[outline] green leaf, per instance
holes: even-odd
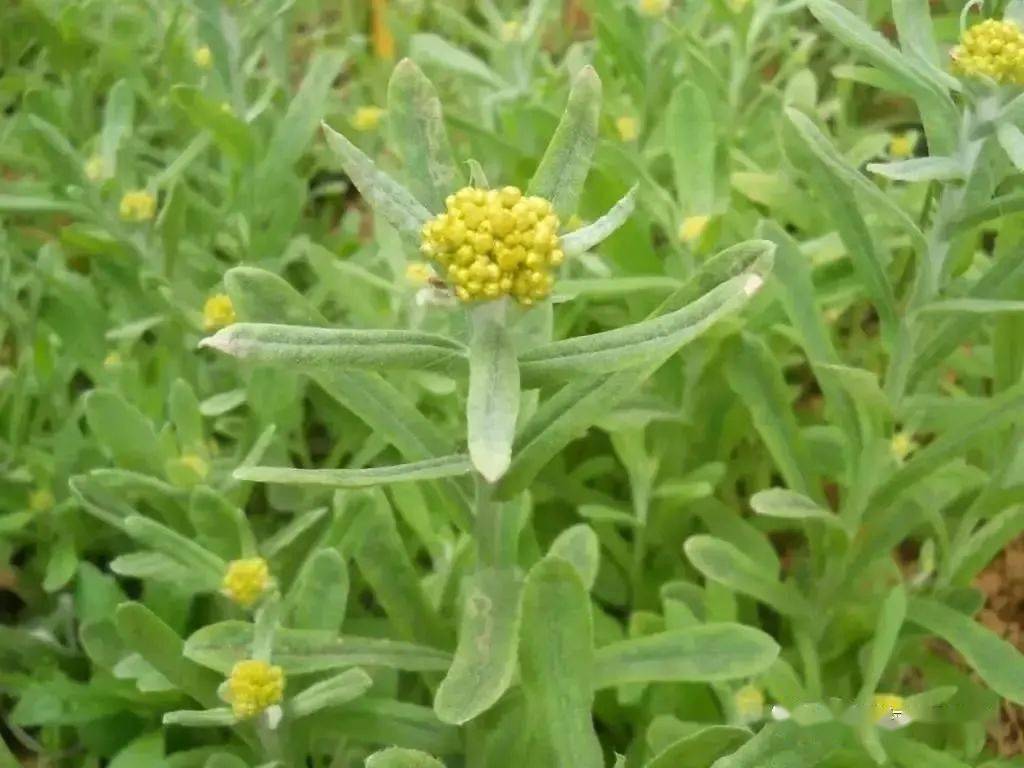
[[[156,475],[162,475],[160,460],[161,452],[155,431],[149,420],[137,409],[116,392],[106,389],[95,389],[85,395],[85,414],[90,429],[97,440],[120,467]]]
[[[366,759],[366,768],[445,768],[442,763],[426,753],[413,750],[392,747],[372,754]]]
[[[133,538],[173,559],[191,571],[213,590],[219,586],[228,564],[216,555],[190,539],[155,521],[138,515],[132,515],[124,521],[125,529]]]
[[[400,330],[338,329],[255,323],[235,323],[202,340],[199,346],[212,348],[243,360],[280,366],[301,372],[326,368],[409,369],[445,369],[463,360],[465,355],[464,347],[456,341],[437,334]]]
[[[454,190],[460,181],[454,158],[443,120],[441,104],[434,86],[411,59],[403,59],[395,68],[388,86],[388,124],[391,134],[392,144],[401,156],[410,190],[431,212],[439,212],[444,209],[445,197]]]
[[[289,618],[288,626],[301,629],[339,630],[345,617],[349,591],[349,577],[344,558],[334,549],[318,549],[305,563],[288,594],[285,603],[286,614]]]
[[[109,567],[112,572],[118,575],[145,580],[149,579],[160,582],[177,585],[187,592],[212,591],[217,585],[201,574],[198,575],[179,561],[163,553],[147,551],[123,554],[111,560]]]
[[[245,266],[237,266],[225,272],[224,283],[238,317],[243,321],[295,325],[326,325],[326,320],[300,293],[281,277],[267,270]]]
[[[458,643],[452,663],[435,696],[434,710],[441,721],[454,724],[465,723],[491,708],[511,684],[516,667],[516,657],[519,639],[521,586],[517,577],[510,569],[486,569],[472,576],[465,600],[458,637]]]
[[[493,483],[500,479],[509,466],[520,399],[520,377],[512,337],[504,323],[504,303],[495,303],[475,309],[471,315],[472,326],[469,356],[469,390],[467,404],[467,437],[470,457],[474,466],[487,481]]]
[[[209,99],[199,88],[183,85],[176,85],[171,90],[172,98],[196,127],[208,131],[219,149],[233,161],[238,164],[250,163],[255,154],[255,143],[250,127],[230,110],[225,110],[220,103]]]
[[[389,744],[441,754],[456,753],[464,748],[458,730],[437,720],[430,708],[387,699],[364,697],[352,702],[343,708],[319,713],[299,722],[320,739],[332,739],[379,745]]]
[[[938,47],[935,41],[932,20],[930,16],[928,0],[893,0],[892,6],[893,16],[901,47],[906,54],[916,56],[921,62],[934,68],[938,67],[941,61]]]
[[[524,585],[519,655],[522,687],[529,719],[525,730],[528,743],[526,754],[531,758],[522,764],[603,768],[602,748],[592,722],[594,659],[591,611],[588,595],[574,568],[559,558],[545,558],[531,568]]]
[[[256,542],[244,512],[219,493],[205,486],[199,486],[192,491],[189,507],[189,518],[199,535],[200,543],[223,559],[229,560],[253,556],[256,551]]]
[[[744,334],[727,364],[726,375],[729,384],[750,412],[753,423],[787,485],[802,494],[813,494],[815,489],[815,479],[811,472],[811,455],[805,443],[790,402],[790,394],[780,366],[763,340],[752,335]]]
[[[100,138],[100,153],[104,176],[111,177],[116,176],[118,152],[123,139],[131,134],[134,120],[134,94],[128,81],[123,78],[111,87],[104,106],[103,125]]]
[[[422,64],[436,66],[475,80],[491,88],[501,89],[507,86],[499,75],[480,59],[433,33],[417,33],[412,36],[409,43],[411,57]]]
[[[598,572],[600,560],[600,545],[597,535],[588,525],[578,524],[563,530],[552,543],[548,552],[548,557],[558,557],[570,563],[576,570],[585,587],[589,592],[593,588]]]
[[[307,674],[351,667],[377,667],[410,671],[444,671],[452,660],[449,653],[418,645],[385,639],[338,635],[333,631],[280,628],[274,634],[272,662],[281,666],[286,674]],[[254,637],[254,624],[241,621],[227,621],[205,626],[191,635],[184,645],[183,652],[188,659],[223,674],[229,674],[234,664],[249,657]]]
[[[551,201],[559,217],[566,221],[575,212],[597,142],[598,124],[601,101],[601,80],[591,66],[586,66],[576,75],[565,112],[528,187],[529,194],[539,196]]]
[[[329,147],[338,157],[345,171],[370,206],[400,232],[418,241],[423,224],[431,217],[431,213],[406,189],[388,175],[378,169],[373,161],[341,134],[324,124],[323,126]]]
[[[334,83],[349,54],[341,50],[324,49],[316,52],[312,57],[307,71],[285,114],[277,123],[258,172],[261,183],[274,190],[276,176],[290,171],[291,167],[299,160],[312,140],[327,108]]]
[[[951,313],[984,314],[982,315],[1024,312],[1024,301],[1016,300],[986,299],[961,298],[940,300],[922,306],[917,311],[923,313]]]
[[[772,666],[779,654],[779,646],[770,636],[754,628],[728,622],[693,626],[620,641],[603,646],[597,650],[595,660],[595,687],[604,688],[631,683],[666,682],[715,682],[740,679],[758,674]]]
[[[876,629],[871,642],[867,663],[862,675],[862,687],[858,698],[861,704],[866,707],[870,698],[875,692],[894,651],[899,634],[906,616],[907,606],[907,594],[902,584],[893,588],[882,605]]]
[[[296,718],[308,716],[322,709],[345,704],[361,696],[369,690],[374,682],[365,671],[357,667],[316,683],[302,691],[288,700],[287,709],[290,716]]]
[[[734,590],[750,596],[770,606],[783,615],[793,617],[808,617],[812,615],[811,606],[792,584],[784,584],[766,575],[756,562],[731,544],[708,535],[696,535],[688,538],[683,547],[690,562],[707,578],[714,580]]]
[[[714,725],[703,728],[692,734],[677,740],[646,764],[645,768],[707,768],[719,757],[734,750],[751,738],[751,732],[745,728],[723,725]]]
[[[890,162],[868,164],[867,170],[880,176],[897,181],[912,182],[955,181],[962,180],[965,175],[965,170],[962,164],[956,157],[922,157]]]
[[[691,304],[664,315],[608,331],[542,345],[533,348],[519,357],[526,387],[554,381],[614,372],[630,368],[649,365],[654,361],[663,359],[699,336],[722,318],[736,312],[764,285],[761,274],[752,273],[731,280],[715,288]]]
[[[206,450],[205,439],[198,402],[190,385],[184,379],[176,379],[172,385],[168,401],[168,406],[170,419],[174,426],[179,446],[182,452],[195,452],[201,455],[205,454]]]
[[[162,720],[163,725],[173,725],[187,727],[228,727],[237,723],[238,719],[230,708],[221,707],[207,710],[181,710],[164,713]]]
[[[1019,704],[1024,702],[1024,656],[1015,648],[972,619],[932,599],[918,597],[910,599],[907,615],[908,619],[948,642],[966,661],[990,688],[1002,697]]]
[[[586,226],[562,236],[561,241],[561,247],[567,257],[579,255],[597,246],[623,225],[632,213],[635,207],[636,198],[639,188],[639,184],[634,184],[624,196],[606,213],[597,220]],[[559,291],[565,291],[564,281],[559,286]]]
[[[235,478],[243,481],[306,485],[322,485],[340,488],[364,488],[396,483],[439,479],[464,475],[471,471],[472,467],[466,455],[453,455],[411,463],[362,469],[301,469],[285,467],[256,466],[239,468],[233,473]]]
[[[715,120],[708,98],[702,88],[694,82],[688,81],[679,85],[673,93],[668,104],[665,124],[667,148],[671,158],[679,204],[685,215],[709,215],[714,212],[716,173],[716,139]]]
[[[1017,126],[1007,122],[999,122],[996,133],[999,143],[1017,170],[1024,170],[1024,134]]]
[[[839,151],[811,119],[796,109],[786,109],[786,116],[809,150],[829,173],[851,187],[871,203],[881,212],[903,227],[907,234],[915,240],[919,246],[925,245],[924,236],[916,223],[885,190],[880,189],[876,183],[855,168]]]
[[[676,350],[670,349],[648,365],[615,373],[583,377],[565,386],[542,404],[535,415],[522,429],[516,442],[513,461],[497,492],[498,498],[509,498],[528,487],[541,468],[566,445],[599,420],[607,416],[614,406],[632,393],[658,369]],[[762,278],[770,270],[773,246],[761,240],[739,244],[723,251],[707,261],[691,280],[665,300],[654,314],[671,313],[721,284],[745,273],[743,284],[753,285],[747,277]]]
[[[792,721],[770,723],[736,751],[715,761],[711,768],[765,768],[770,765],[791,768],[812,768],[819,765],[830,755],[842,751],[847,745],[847,728],[834,722],[804,727]]]
[[[183,642],[172,629],[141,603],[129,602],[119,606],[115,615],[116,626],[125,645],[137,653],[158,672],[180,690],[206,707],[216,707],[221,703],[215,693],[221,681],[219,676],[201,667],[185,657]]]
[[[974,533],[962,548],[951,553],[949,567],[952,574],[950,581],[954,584],[966,584],[981,571],[1007,546],[1024,531],[1024,506],[1014,506],[1000,512],[987,521]]]
[[[750,500],[751,508],[758,514],[774,518],[804,520],[819,520],[840,530],[844,530],[841,519],[806,496],[789,490],[778,488],[757,492]]]

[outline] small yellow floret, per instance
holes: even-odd
[[[521,25],[519,21],[513,20],[504,22],[502,26],[501,31],[501,37],[502,41],[508,43],[513,42],[519,39],[521,32]]]
[[[193,57],[194,64],[203,69],[208,69],[211,67],[213,58],[211,50],[208,46],[204,45],[195,50]]]
[[[50,489],[40,488],[33,491],[29,496],[28,502],[30,510],[34,512],[45,512],[53,508],[55,503],[55,499]]]
[[[764,705],[765,701],[763,693],[760,689],[752,685],[746,685],[735,692],[733,699],[736,712],[741,721],[748,723],[756,721],[762,718],[764,714]]]
[[[615,124],[621,140],[625,142],[631,142],[636,140],[639,134],[639,128],[637,120],[633,117],[624,115],[617,118]]]
[[[903,461],[917,446],[909,433],[901,431],[895,434],[891,440],[890,449],[893,456],[899,461]]]
[[[385,112],[382,108],[375,106],[363,106],[358,108],[351,121],[354,128],[360,131],[368,131],[375,130],[378,126]]]
[[[706,215],[696,215],[685,218],[681,224],[678,233],[679,239],[685,243],[692,245],[701,238],[711,218]]]
[[[903,134],[893,135],[890,140],[889,149],[890,156],[897,158],[908,158],[913,154],[916,142],[916,136],[912,133],[905,133]]]
[[[119,211],[121,218],[128,221],[140,222],[150,220],[154,217],[156,210],[156,197],[146,190],[133,190],[124,194],[120,202]]]
[[[894,720],[900,715],[896,714],[905,712],[905,700],[901,695],[881,693],[874,695],[872,700],[871,709],[871,716],[872,722],[878,722],[890,719]]]
[[[232,601],[244,608],[248,608],[252,606],[263,596],[270,584],[269,566],[263,558],[255,557],[236,560],[230,562],[222,582],[222,590]]]
[[[652,17],[662,15],[667,11],[671,4],[671,0],[639,0],[638,5],[639,12],[643,15]]]
[[[245,660],[235,663],[228,680],[227,698],[236,717],[243,719],[250,718],[279,703],[283,697],[285,680],[282,668],[259,660]]]
[[[105,172],[102,157],[94,154],[87,161],[84,166],[84,171],[87,178],[91,181],[98,181],[104,178]]]
[[[467,187],[446,198],[446,211],[427,221],[422,230],[421,252],[438,263],[453,287],[456,296],[463,301],[488,300],[510,295],[525,307],[549,296],[554,281],[551,270],[559,266],[565,259],[558,235],[559,219],[549,201],[539,197],[525,197],[519,188],[486,189]]]
[[[236,320],[235,310],[229,296],[225,294],[215,294],[207,299],[203,308],[203,315],[204,325],[207,331],[213,331],[233,324]]]
[[[959,44],[951,50],[952,63],[954,72],[967,76],[985,76],[1000,84],[1024,84],[1024,34],[1015,22],[1004,20],[988,19],[968,29],[963,35]]]

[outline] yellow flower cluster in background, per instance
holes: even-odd
[[[641,14],[650,17],[663,15],[667,11],[671,4],[671,0],[639,0],[637,8]]]
[[[685,243],[692,245],[698,241],[703,235],[711,218],[706,215],[695,215],[684,218],[679,228],[678,235],[679,239]]]
[[[635,141],[638,137],[639,133],[639,128],[637,120],[630,116],[619,116],[615,122],[616,128],[622,141],[627,142]]]
[[[209,69],[212,65],[212,51],[208,46],[204,45],[195,50],[193,57],[194,64],[203,69]]]
[[[250,718],[261,713],[269,707],[277,704],[282,700],[285,680],[281,667],[257,660],[243,660],[235,664],[229,677],[226,697],[236,717],[242,719]]]
[[[266,561],[259,557],[235,560],[230,563],[223,579],[222,586],[223,592],[235,603],[245,608],[253,606],[266,591],[270,583],[269,567]]]
[[[959,45],[951,50],[954,71],[963,75],[986,76],[1001,84],[1024,84],[1024,32],[1012,21],[988,19],[970,28],[964,33]]]
[[[903,713],[906,706],[905,698],[896,694],[884,693],[880,693],[873,696],[871,706],[871,717],[873,722],[891,720],[899,716],[897,713]]]
[[[124,194],[120,202],[119,211],[121,218],[128,221],[142,222],[153,218],[156,211],[156,197],[146,190],[133,190]]]
[[[236,321],[236,316],[233,305],[229,296],[225,294],[215,294],[207,299],[203,308],[203,316],[204,326],[207,331],[213,331],[230,325]]]
[[[422,232],[422,252],[442,266],[459,299],[465,301],[496,299],[503,296],[511,296],[526,307],[548,296],[554,283],[551,271],[565,261],[558,234],[559,220],[550,202],[542,198],[524,196],[520,189],[510,186],[498,190],[467,187],[446,198],[447,211],[426,222]]]
[[[351,121],[354,128],[360,131],[370,131],[377,128],[385,112],[382,108],[375,106],[361,106],[356,111]]]
[[[51,491],[45,488],[40,488],[31,492],[29,496],[28,502],[30,510],[37,513],[49,511],[55,504],[55,499]]]

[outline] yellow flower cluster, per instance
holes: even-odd
[[[639,0],[638,7],[639,12],[643,15],[651,17],[662,15],[666,13],[671,4],[671,0]]]
[[[517,187],[510,186],[497,190],[466,187],[446,199],[447,211],[426,222],[422,232],[422,252],[442,266],[459,299],[465,301],[496,299],[503,296],[511,296],[526,307],[550,295],[553,280],[550,270],[561,265],[564,259],[558,234],[559,220],[550,202],[540,197],[526,197]]]
[[[896,694],[884,693],[880,693],[873,696],[871,707],[871,717],[873,722],[885,721],[887,719],[894,719],[894,713],[900,713],[904,711],[906,703],[904,698]]]
[[[963,35],[959,45],[951,50],[954,72],[965,75],[986,76],[1001,84],[1024,84],[1024,32],[1012,21],[988,19],[968,29]]]
[[[745,723],[757,721],[763,717],[765,700],[763,692],[755,686],[747,685],[735,691],[733,699],[737,715]]]
[[[285,681],[283,670],[278,666],[271,665],[264,661],[254,660],[243,660],[235,664],[229,676],[226,697],[236,717],[240,719],[250,718],[261,713],[269,707],[279,703],[282,699]]]
[[[125,220],[138,222],[150,220],[154,217],[156,210],[156,198],[146,190],[133,190],[124,194],[120,202],[119,211],[121,218]]]
[[[385,110],[379,107],[370,105],[372,106],[362,106],[357,109],[351,121],[354,128],[359,131],[370,131],[376,129],[385,113]]]
[[[235,603],[245,608],[253,606],[267,590],[270,580],[268,564],[263,558],[255,557],[236,560],[230,562],[222,582],[222,591]]]
[[[194,63],[201,69],[209,69],[212,65],[213,58],[211,49],[208,46],[204,45],[195,50],[193,56]]]
[[[237,320],[233,305],[229,296],[225,294],[215,294],[207,299],[203,308],[203,317],[204,325],[207,331],[213,331],[232,324]]]

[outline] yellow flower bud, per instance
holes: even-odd
[[[916,442],[912,440],[912,435],[904,431],[895,434],[891,441],[890,449],[894,458],[901,462],[917,447]]]
[[[892,157],[899,158],[905,158],[910,157],[913,153],[916,142],[916,136],[912,133],[905,133],[892,136],[890,140],[889,149],[889,153]]]
[[[123,196],[120,202],[119,211],[121,218],[127,221],[140,222],[150,220],[154,217],[156,210],[156,199],[149,191],[139,189],[127,192]]]
[[[194,64],[202,69],[209,69],[212,65],[212,61],[213,59],[211,50],[208,46],[204,45],[195,50],[193,57]]]
[[[203,314],[204,326],[207,331],[214,331],[232,324],[236,321],[236,317],[233,305],[229,296],[225,294],[215,294],[207,299],[203,308]]]
[[[904,698],[896,694],[882,693],[874,695],[871,705],[871,716],[872,722],[878,723],[894,719],[905,712],[906,703]]]
[[[51,491],[45,488],[38,488],[30,493],[28,500],[28,505],[30,510],[37,513],[45,512],[53,508],[55,504],[55,499]]]
[[[371,131],[376,129],[385,113],[382,108],[375,106],[362,106],[357,109],[351,121],[354,128],[359,131]]]
[[[671,0],[638,0],[638,10],[643,16],[653,17],[663,15],[667,11],[671,4]]]
[[[764,695],[760,689],[752,685],[746,685],[734,692],[733,701],[737,716],[743,723],[750,723],[761,719],[764,715]]]
[[[615,124],[621,140],[624,142],[633,142],[638,138],[639,132],[638,121],[633,117],[624,115],[617,118]]]
[[[706,215],[697,215],[685,218],[680,226],[678,234],[680,240],[691,245],[697,242],[703,234],[711,218]]]
[[[97,181],[102,180],[105,176],[105,170],[103,160],[98,154],[93,154],[87,161],[84,166],[84,171],[87,178],[91,181]]]
[[[236,663],[229,676],[226,696],[236,717],[243,719],[254,717],[282,700],[285,682],[285,678],[281,667],[272,665],[264,661],[254,660],[244,660]]]
[[[263,596],[270,584],[270,580],[268,564],[263,558],[256,557],[231,561],[222,582],[222,591],[234,602],[244,608],[250,608]]]

